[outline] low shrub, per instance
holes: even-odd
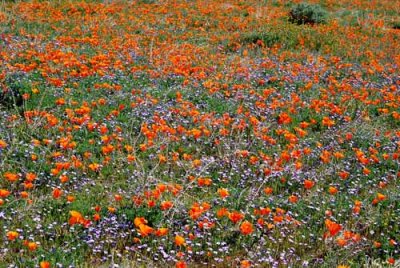
[[[17,74],[10,75],[6,78],[4,83],[2,87],[0,84],[0,105],[4,106],[9,108],[15,106],[22,106],[23,104],[23,100],[22,95],[20,90],[21,86],[21,82],[20,82],[23,76],[19,73],[15,73]]]
[[[289,14],[289,21],[293,23],[302,24],[322,24],[327,22],[328,16],[328,12],[319,5],[315,4],[301,3],[292,7],[292,8]]]
[[[392,24],[392,29],[400,30],[400,21],[398,21],[393,23]]]

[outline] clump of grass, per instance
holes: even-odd
[[[315,4],[304,3],[300,3],[292,7],[292,8],[289,14],[289,21],[293,23],[302,24],[324,24],[327,22],[328,18],[328,12],[319,5]]]
[[[334,48],[337,43],[336,37],[317,30],[319,29],[298,26],[286,22],[285,26],[277,27],[268,27],[267,29],[260,31],[255,31],[242,34],[239,39],[239,43],[242,45],[253,45],[257,47],[272,47],[277,46],[283,49],[290,50],[298,49],[303,47],[311,51],[317,52],[323,50],[324,47]],[[302,46],[300,40],[304,40],[304,44]]]
[[[256,44],[261,41],[268,47],[271,47],[281,41],[281,35],[280,37],[277,33],[271,32],[254,32],[246,34],[245,34],[241,37],[240,41],[245,44],[252,44],[250,43]]]
[[[250,44],[261,45],[267,47],[272,47],[276,45],[279,45],[286,49],[294,49],[298,44],[298,31],[289,24],[284,27],[269,27],[266,29],[252,32],[244,33],[240,36],[239,40],[241,44]]]

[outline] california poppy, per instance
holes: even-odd
[[[248,221],[244,221],[240,226],[240,230],[242,234],[247,235],[251,234],[254,230],[253,225]]]
[[[62,192],[59,188],[55,188],[52,193],[53,197],[53,198],[57,199],[61,197],[62,193]]]
[[[229,191],[225,188],[219,188],[218,191],[217,191],[221,198],[225,198],[229,196]]]
[[[72,210],[71,212],[70,210],[70,216],[71,216],[69,220],[69,224],[71,225],[78,224],[83,224],[84,222],[84,218],[81,213],[77,212],[79,211]]]
[[[185,262],[183,261],[178,261],[176,264],[176,268],[186,268],[187,266]]]
[[[335,236],[342,228],[342,226],[341,225],[334,222],[328,219],[325,220],[325,225],[329,232],[330,237],[331,236]]]
[[[139,227],[139,231],[142,236],[147,236],[151,234],[152,232],[153,234],[154,229],[149,226],[145,224],[141,224],[137,227]]]
[[[163,201],[160,205],[161,210],[167,210],[173,207],[173,202],[169,201]]]
[[[50,262],[46,261],[41,261],[40,264],[40,268],[50,268],[51,266]]]
[[[9,196],[10,195],[10,191],[9,191],[5,189],[0,189],[0,196],[1,198],[5,198]]]
[[[168,232],[168,228],[160,228],[156,230],[155,233],[156,236],[165,236]]]
[[[179,235],[176,235],[175,238],[175,243],[177,246],[181,246],[185,244],[185,238]]]
[[[240,220],[244,218],[244,215],[242,213],[235,211],[233,212],[232,212],[228,214],[228,218],[234,223],[236,223],[240,221]]]
[[[4,174],[4,178],[10,182],[14,182],[18,180],[19,179],[19,175],[15,173],[7,172],[5,173]]]
[[[8,240],[12,241],[16,239],[19,235],[19,233],[15,231],[9,231],[8,230],[7,235]]]
[[[311,189],[315,184],[316,183],[310,180],[306,179],[304,182],[304,185],[305,189]]]

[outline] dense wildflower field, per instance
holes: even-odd
[[[400,260],[400,2],[396,0],[366,1],[327,0],[309,1],[327,11],[327,19],[322,23],[293,23],[288,14],[298,1],[214,0],[61,1],[1,1],[0,9],[0,267],[376,267],[396,267]]]

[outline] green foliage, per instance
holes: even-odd
[[[239,40],[241,44],[249,44],[262,45],[268,47],[272,47],[277,45],[282,46],[286,49],[294,49],[298,44],[298,34],[297,29],[295,29],[290,25],[285,25],[286,27],[273,27],[266,29],[262,31],[256,31],[242,34]]]
[[[397,21],[392,23],[392,27],[393,29],[397,29],[400,30],[400,21]]]
[[[287,50],[292,50],[304,47],[311,51],[322,51],[326,47],[333,49],[336,47],[338,42],[336,37],[322,32],[315,28],[302,27],[285,22],[282,26],[272,27],[264,30],[245,33],[242,34],[239,40],[241,45],[249,45],[271,47],[277,46]],[[300,45],[300,39],[305,40],[303,46]]]
[[[23,100],[21,91],[23,91],[25,85],[24,84],[22,80],[23,79],[23,75],[19,73],[14,74],[10,75],[5,79],[4,85],[5,84],[4,88],[1,88],[0,93],[0,105],[8,107],[21,106],[23,105]]]
[[[278,33],[272,32],[255,32],[244,35],[241,39],[241,42],[246,43],[251,43],[255,44],[260,41],[262,41],[267,47],[271,47],[276,44],[280,43],[282,36],[281,37]]]
[[[323,24],[327,22],[328,16],[328,12],[319,5],[313,4],[304,3],[300,3],[292,7],[292,8],[289,14],[289,21],[293,23],[302,24]]]

